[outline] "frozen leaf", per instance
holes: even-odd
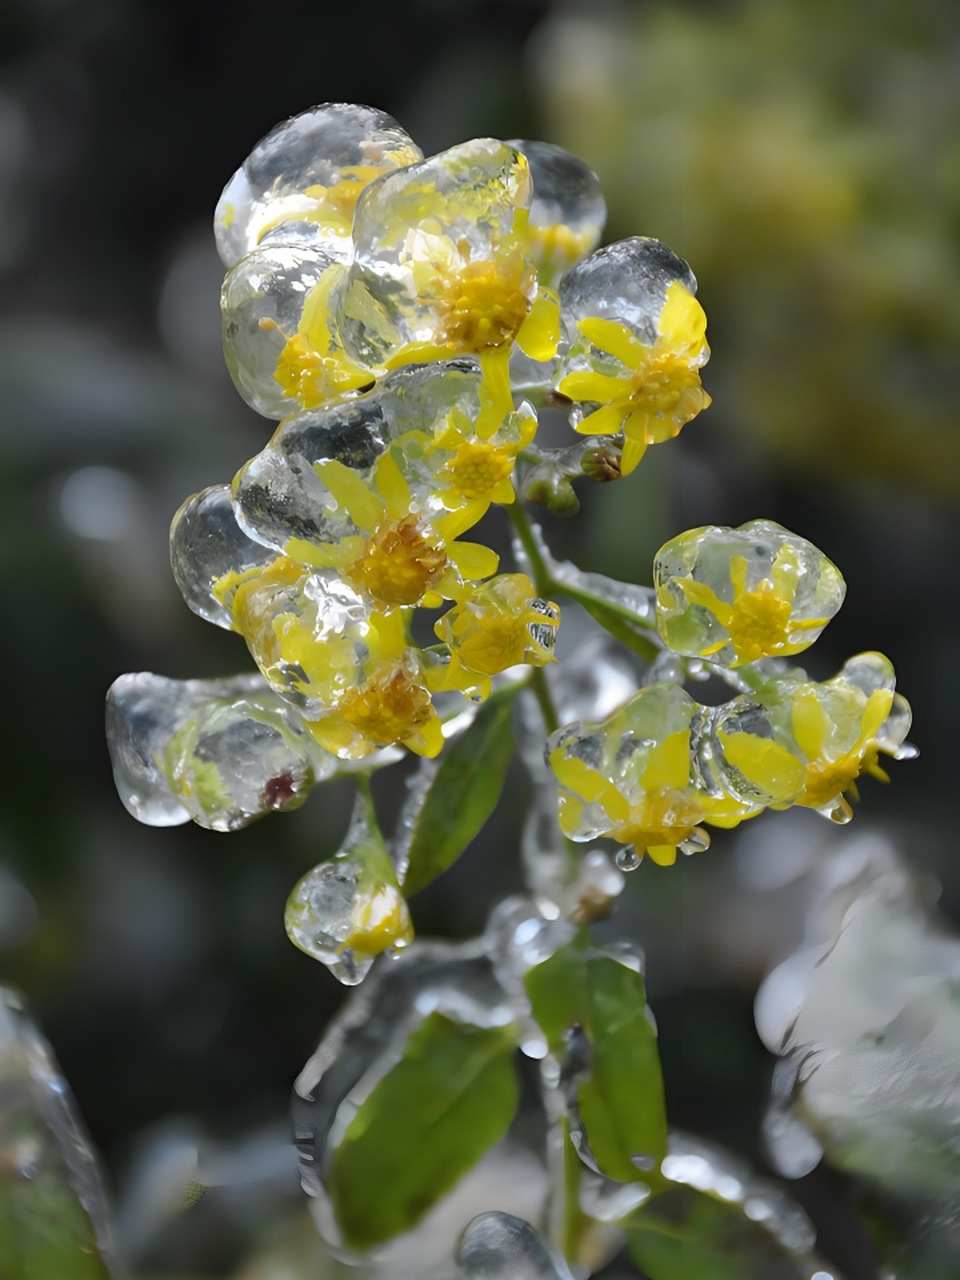
[[[408,1038],[401,1059],[374,1087],[350,1123],[334,1155],[328,1188],[345,1240],[355,1247],[367,1247],[405,1232],[507,1131],[517,1105],[518,1085],[513,1063],[515,1046],[512,1028],[483,1028],[461,1024],[435,1012]]]
[[[403,884],[404,892],[409,895],[424,887],[450,866],[480,831],[498,801],[514,747],[512,728],[512,708],[515,689],[507,688],[492,695],[477,714],[471,726],[447,747],[416,819],[410,838],[407,869]]]

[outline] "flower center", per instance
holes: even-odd
[[[764,656],[777,653],[787,641],[791,615],[791,602],[778,597],[771,579],[762,579],[754,590],[739,592],[735,597],[727,627],[738,662],[754,661]]]
[[[494,489],[498,483],[510,475],[515,462],[507,452],[487,442],[464,441],[458,447],[455,455],[445,465],[444,470],[450,474],[455,488],[467,498],[483,497]]]
[[[389,606],[414,605],[439,581],[447,564],[446,549],[442,542],[431,541],[424,533],[418,517],[411,514],[399,519],[383,519],[367,541],[361,556],[344,571],[348,580],[368,596]]]
[[[534,279],[534,269],[518,252],[499,262],[483,259],[468,261],[444,281],[444,286],[436,302],[440,317],[438,340],[464,352],[480,352],[512,341],[530,309],[529,293]]]
[[[366,739],[377,746],[389,746],[410,736],[412,732],[430,719],[432,711],[431,695],[405,666],[397,664],[390,665],[345,694],[339,702],[336,714]]]
[[[696,799],[674,788],[662,787],[645,794],[640,804],[632,806],[629,819],[612,833],[620,843],[633,845],[640,854],[650,846],[677,845],[690,836],[694,828],[703,816],[703,811]]]

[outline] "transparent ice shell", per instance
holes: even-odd
[[[563,1259],[527,1221],[503,1211],[489,1211],[473,1218],[462,1233],[457,1250],[458,1280],[573,1280],[573,1274]]]
[[[838,568],[811,543],[770,520],[753,520],[737,528],[707,526],[685,532],[659,549],[654,562],[658,630],[665,643],[676,652],[734,666],[765,657],[798,654],[814,642],[842,604],[846,587]]]
[[[232,598],[241,575],[249,569],[267,566],[275,557],[275,552],[261,542],[253,541],[238,525],[228,485],[214,485],[193,495],[184,502],[173,518],[170,534],[171,565],[176,583],[187,605],[202,618],[228,630],[232,628]]]
[[[431,1014],[438,1013],[452,1021],[485,1028],[509,1026],[515,1013],[480,942],[440,943],[416,941],[389,964],[377,966],[358,990],[351,994],[296,1080],[293,1107],[294,1136],[300,1155],[302,1188],[314,1199],[315,1216],[323,1236],[335,1248],[342,1248],[342,1238],[326,1189],[334,1153],[353,1116],[377,1080],[394,1065],[406,1039]]]
[[[696,292],[697,280],[686,263],[657,239],[648,237],[631,237],[605,246],[583,259],[568,271],[560,283],[562,326],[570,352],[561,367],[561,376],[575,370],[592,368],[596,353],[583,339],[577,327],[578,321],[594,317],[618,322],[624,325],[645,345],[652,346],[656,340],[659,320],[669,285],[678,280],[691,294]]]
[[[378,457],[395,441],[408,437],[401,462],[414,499],[439,511],[443,508],[436,494],[438,466],[423,459],[423,448],[456,409],[472,422],[479,414],[481,381],[478,367],[472,361],[452,361],[400,369],[381,380],[373,390],[356,398],[297,415],[282,423],[267,446],[241,469],[232,485],[239,523],[254,537],[283,550],[292,538],[322,544],[358,532],[348,513],[341,511],[318,473],[317,464],[333,459],[359,472],[364,482],[369,482]]]
[[[546,142],[514,139],[507,142],[524,155],[529,163],[533,187],[533,196],[530,211],[530,233],[532,252],[542,283],[553,286],[572,265],[597,247],[606,221],[606,206],[598,177],[582,160],[558,146]]]
[[[4,1275],[43,1275],[55,1280],[46,1266],[57,1265],[57,1274],[82,1274],[88,1280],[109,1280],[113,1272],[110,1208],[99,1163],[71,1093],[50,1046],[29,1015],[18,993],[0,986],[0,1150],[3,1154],[3,1232],[0,1253],[13,1264],[13,1273],[4,1268]]]
[[[116,785],[124,806],[138,821],[155,826],[177,825],[192,818],[201,825],[219,831],[233,830],[272,810],[295,807],[314,783],[333,774],[338,762],[314,744],[291,709],[269,690],[259,675],[246,675],[228,679],[179,681],[148,673],[130,673],[117,678],[107,694],[107,737]]]
[[[357,104],[324,103],[282,122],[263,137],[224,188],[215,210],[214,227],[218,251],[228,269],[261,243],[303,245],[305,240],[342,261],[349,261],[351,221],[357,198],[367,184],[381,175],[423,159],[421,151],[392,117],[381,111]]]
[[[339,327],[347,352],[365,366],[384,365],[407,348],[423,344],[448,351],[449,355],[474,354],[511,342],[530,308],[536,289],[536,272],[516,231],[518,211],[528,209],[532,191],[528,163],[515,149],[495,139],[477,139],[459,145],[369,186],[358,202],[354,225],[355,255],[342,296]]]
[[[334,259],[323,249],[270,245],[256,249],[244,257],[226,274],[221,294],[222,337],[226,366],[240,395],[256,412],[277,421],[301,409],[300,402],[286,392],[276,378],[278,362],[289,340],[297,335],[307,298]]]

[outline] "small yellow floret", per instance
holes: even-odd
[[[342,947],[367,956],[378,955],[391,946],[399,948],[407,945],[413,940],[414,932],[406,902],[399,890],[394,886],[380,882],[371,891],[356,899],[351,917],[351,930],[343,942]]]
[[[365,541],[359,558],[344,568],[343,575],[354,586],[369,597],[389,606],[414,605],[440,581],[448,562],[447,551],[442,541],[425,530],[423,522],[414,514],[398,520],[386,516]]]

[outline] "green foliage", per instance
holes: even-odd
[[[370,1247],[410,1229],[435,1202],[506,1132],[517,1106],[518,1084],[513,1062],[515,1043],[513,1028],[481,1028],[456,1022],[434,1013],[409,1037],[402,1059],[379,1082],[354,1116],[334,1157],[328,1188],[347,1242],[354,1247]]]
[[[511,720],[515,688],[508,688],[490,697],[467,730],[446,749],[416,821],[409,850],[409,864],[403,885],[405,894],[410,895],[423,888],[453,864],[479,832],[497,804],[514,748]]]
[[[589,951],[576,944],[560,950],[527,974],[526,983],[534,1014],[546,1034],[551,1050],[563,1059],[565,1031],[578,1025],[591,1043],[590,1075],[577,1088],[577,1100],[589,1147],[601,1170],[608,1176],[627,1182],[645,1180],[666,1152],[666,1120],[663,1087],[655,1030],[648,1016],[642,975],[609,956]],[[633,1157],[639,1157],[645,1168],[639,1168]]]

